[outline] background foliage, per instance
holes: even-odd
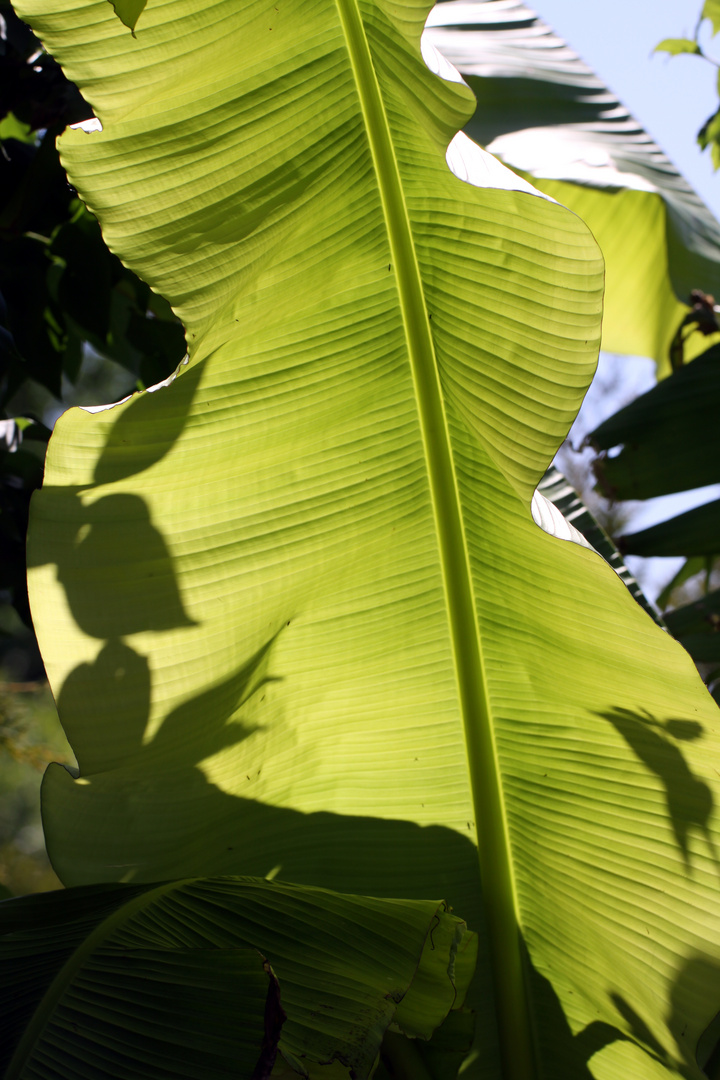
[[[59,132],[93,115],[81,95],[7,3],[0,6],[0,154],[0,415],[5,418],[0,429],[0,644],[0,655],[10,676],[16,680],[37,679],[42,671],[34,642],[22,627],[30,625],[26,586],[25,539],[30,495],[41,484],[47,439],[55,419],[69,405],[108,402],[166,378],[186,353],[182,328],[167,305],[108,251],[96,222],[68,183],[54,143]]]
[[[66,126],[89,119],[93,112],[8,3],[0,5],[0,674],[0,755],[2,802],[0,806],[0,883],[14,894],[58,887],[45,853],[39,814],[39,787],[44,769],[51,760],[73,761],[56,715],[30,619],[27,596],[25,542],[30,497],[42,481],[47,440],[57,416],[71,404],[93,405],[117,399],[169,376],[185,354],[184,333],[167,305],[108,251],[94,218],[78,199],[59,162],[55,138]]]

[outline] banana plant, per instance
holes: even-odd
[[[43,819],[52,862],[66,886],[124,885],[242,875],[347,894],[412,901],[443,897],[479,937],[477,969],[466,1002],[476,1013],[476,1040],[461,1066],[467,1080],[696,1078],[713,1067],[720,988],[718,713],[685,652],[637,605],[610,567],[586,546],[543,533],[531,515],[532,494],[578,409],[594,369],[600,334],[603,264],[583,221],[518,178],[457,132],[474,109],[472,94],[437,52],[420,59],[427,0],[217,0],[199,10],[194,0],[150,0],[129,29],[106,0],[22,0],[18,9],[90,102],[103,130],[65,132],[59,146],[70,180],[99,220],[109,247],[171,304],[184,325],[190,354],[174,380],[108,409],[66,412],[51,440],[43,490],[34,498],[29,545],[33,615],[49,676],[79,768],[50,767],[43,783]],[[431,1077],[449,1075],[438,1062],[422,1065]]]

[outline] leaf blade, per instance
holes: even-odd
[[[604,422],[588,435],[592,444],[602,450],[621,447],[616,456],[604,458],[595,465],[598,477],[605,490],[619,497],[644,499],[716,483],[720,478],[716,455],[720,440],[713,418],[720,398],[719,348],[714,346],[705,353],[664,380]]]

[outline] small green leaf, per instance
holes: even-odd
[[[147,0],[109,0],[117,15],[121,22],[126,26],[134,33],[138,20],[146,5]]]
[[[698,144],[702,151],[710,147],[710,151],[714,169],[716,170],[720,164],[720,109],[709,117],[698,132],[697,137]]]
[[[0,122],[0,142],[8,139],[12,139],[26,143],[34,143],[36,136],[31,130],[30,126],[17,118],[13,113],[9,112]]]
[[[699,54],[701,51],[699,45],[695,40],[684,38],[668,38],[661,41],[655,48],[654,52],[666,52],[672,55],[685,54]]]
[[[699,131],[697,138],[699,143],[703,149],[712,141],[716,141],[720,132],[720,109],[711,114],[708,118]]]
[[[702,12],[702,19],[708,19],[711,21],[714,35],[720,32],[720,0],[705,0]]]

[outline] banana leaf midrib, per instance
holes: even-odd
[[[480,865],[491,950],[500,1040],[509,1080],[531,1080],[536,1074],[522,960],[519,945],[516,892],[511,862],[508,830],[489,700],[482,643],[476,615],[471,570],[447,418],[419,265],[392,136],[357,0],[336,0],[364,120],[385,220],[415,392],[437,538],[439,562],[443,580],[478,839]]]

